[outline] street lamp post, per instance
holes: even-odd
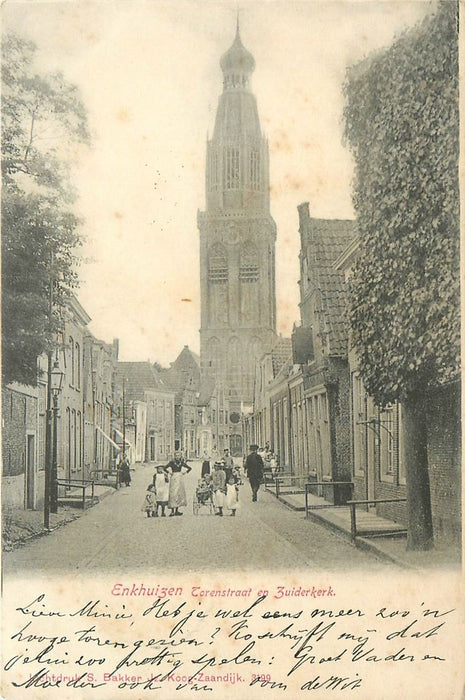
[[[51,391],[53,403],[53,439],[51,455],[50,482],[50,512],[57,513],[58,503],[57,466],[57,448],[58,436],[57,429],[58,407],[58,397],[61,391],[64,373],[60,368],[57,360],[55,360],[54,366],[51,372]]]

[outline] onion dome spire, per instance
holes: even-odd
[[[243,45],[240,37],[239,24],[239,17],[237,17],[236,35],[232,45],[221,57],[220,64],[224,77],[224,89],[246,88],[248,86],[249,78],[255,68],[255,61],[252,55]]]

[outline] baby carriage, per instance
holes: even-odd
[[[198,515],[201,510],[205,510],[207,514],[213,514],[215,510],[213,502],[213,494],[211,486],[204,487],[206,486],[197,486],[193,498],[193,511],[194,515]]]

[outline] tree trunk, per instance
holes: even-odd
[[[406,469],[407,491],[408,526],[407,545],[407,550],[428,550],[434,547],[428,466],[427,445],[426,396],[421,392],[415,392],[406,397],[402,402],[403,428],[404,458]]]

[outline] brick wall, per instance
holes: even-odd
[[[3,461],[3,476],[17,476],[25,472],[26,431],[37,432],[37,397],[7,387],[2,390],[2,414],[3,420],[2,439]]]
[[[36,388],[17,385],[2,388],[2,461],[3,465],[2,478],[2,500],[4,507],[34,507],[37,499],[37,440],[38,412],[37,393]],[[28,475],[29,483],[28,496],[26,500],[26,455],[28,434],[34,437],[33,467]]]

